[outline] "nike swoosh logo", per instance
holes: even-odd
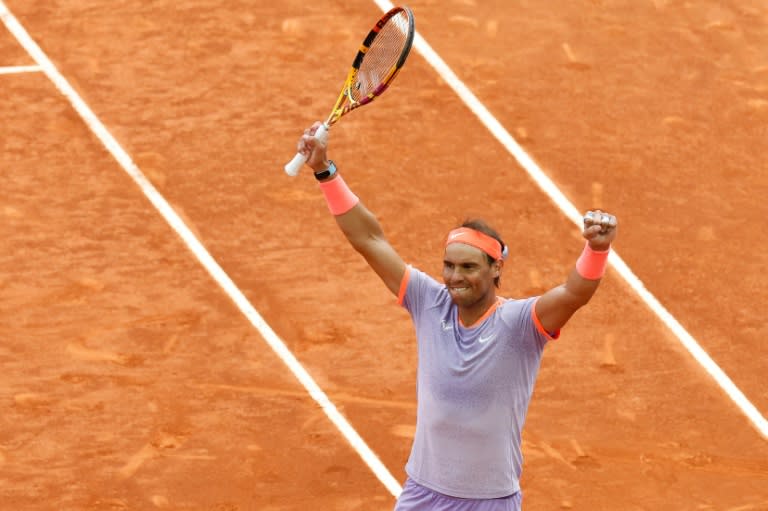
[[[481,344],[483,344],[492,340],[495,338],[495,335],[491,335],[486,337],[480,336],[478,340]]]

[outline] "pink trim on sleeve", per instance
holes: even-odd
[[[405,298],[405,295],[410,278],[411,266],[407,265],[401,282],[398,294],[397,301],[398,305],[402,306]]]
[[[537,298],[531,310],[531,315],[535,325],[539,332],[546,336],[546,338],[550,340],[554,340],[558,339],[560,335],[560,331],[559,329],[556,331],[551,333],[544,328],[539,319],[536,312],[536,305],[539,299]]]

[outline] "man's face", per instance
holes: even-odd
[[[498,263],[489,264],[485,253],[479,249],[462,243],[452,243],[445,248],[443,268],[443,278],[454,303],[463,307],[470,307],[488,298],[489,294],[495,296],[494,287],[494,279],[500,275],[500,268]]]

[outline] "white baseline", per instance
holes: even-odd
[[[0,75],[7,74],[14,74],[36,72],[40,72],[41,70],[40,66],[32,65],[28,65],[26,66],[8,66],[0,67]]]

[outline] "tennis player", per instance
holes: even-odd
[[[496,295],[508,249],[497,233],[481,220],[469,221],[447,233],[443,256],[442,283],[406,264],[388,242],[376,217],[366,208],[344,182],[336,165],[327,158],[327,145],[313,135],[321,123],[317,122],[299,139],[298,151],[306,155],[330,210],[352,247],[360,253],[414,320],[418,350],[418,399],[416,432],[406,470],[408,476],[394,511],[520,511],[523,498],[519,483],[522,468],[521,433],[545,344],[558,337],[561,329],[578,309],[589,303],[605,271],[609,249],[618,229],[615,216],[598,210],[585,213],[582,234],[587,243],[565,282],[539,296],[525,299],[506,299]]]

